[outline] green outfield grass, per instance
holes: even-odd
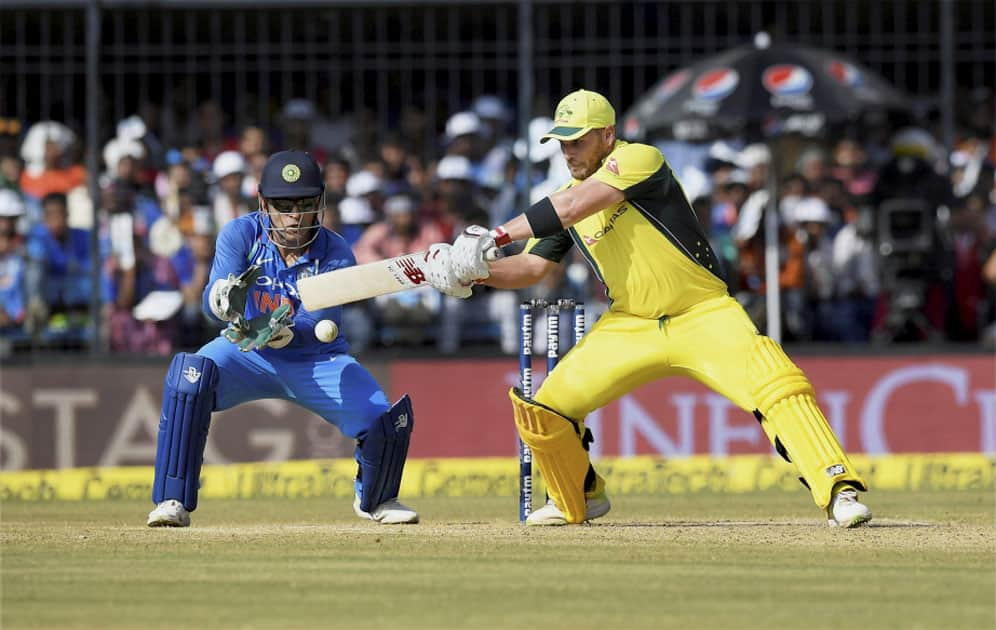
[[[991,492],[921,493],[876,492],[868,497],[877,517],[869,528],[831,531],[803,492],[617,498],[612,514],[594,526],[542,529],[522,528],[515,520],[515,499],[426,499],[411,502],[423,513],[420,526],[386,527],[355,519],[346,500],[204,501],[189,529],[149,529],[143,526],[149,503],[6,503],[2,506],[2,628],[432,628],[994,628],[994,502]]]

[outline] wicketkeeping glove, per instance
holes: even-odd
[[[242,352],[248,352],[267,345],[278,348],[286,345],[292,336],[289,326],[291,318],[291,305],[285,303],[280,306],[269,315],[263,315],[247,320],[241,314],[222,332],[226,339],[237,345]]]
[[[237,276],[230,273],[226,279],[219,279],[212,286],[209,296],[209,305],[213,314],[223,321],[235,322],[237,318],[244,315],[248,292],[262,272],[262,267],[258,265],[253,265]]]

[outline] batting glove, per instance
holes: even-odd
[[[452,297],[463,298],[471,297],[472,291],[470,283],[463,283],[455,275],[452,264],[452,245],[440,243],[431,246],[424,256],[426,278],[431,285],[441,292]]]
[[[495,241],[499,234],[481,226],[473,225],[466,228],[462,234],[454,242],[451,256],[453,270],[458,280],[464,283],[470,283],[487,278],[491,275],[487,260],[496,260],[502,253]]]

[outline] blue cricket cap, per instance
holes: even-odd
[[[320,167],[308,152],[290,150],[276,153],[270,156],[265,165],[260,179],[259,190],[263,198],[282,198],[295,199],[316,197],[324,191],[324,183]]]

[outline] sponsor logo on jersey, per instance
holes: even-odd
[[[202,373],[192,366],[189,366],[184,370],[183,375],[184,379],[188,381],[189,383],[194,384],[200,379]]]
[[[699,77],[693,85],[693,94],[696,99],[713,102],[721,100],[726,97],[735,90],[739,82],[739,75],[737,71],[731,68],[719,68],[707,72]]]
[[[829,63],[826,69],[828,74],[839,83],[851,87],[858,87],[862,85],[863,79],[861,71],[853,65],[842,61],[836,60]]]
[[[604,237],[614,230],[616,222],[619,218],[627,212],[628,206],[623,202],[609,218],[606,224],[592,235],[584,234],[580,235],[585,244],[590,247],[595,245]]]
[[[618,164],[615,158],[609,158],[606,163],[606,169],[616,175],[619,175],[619,171]]]

